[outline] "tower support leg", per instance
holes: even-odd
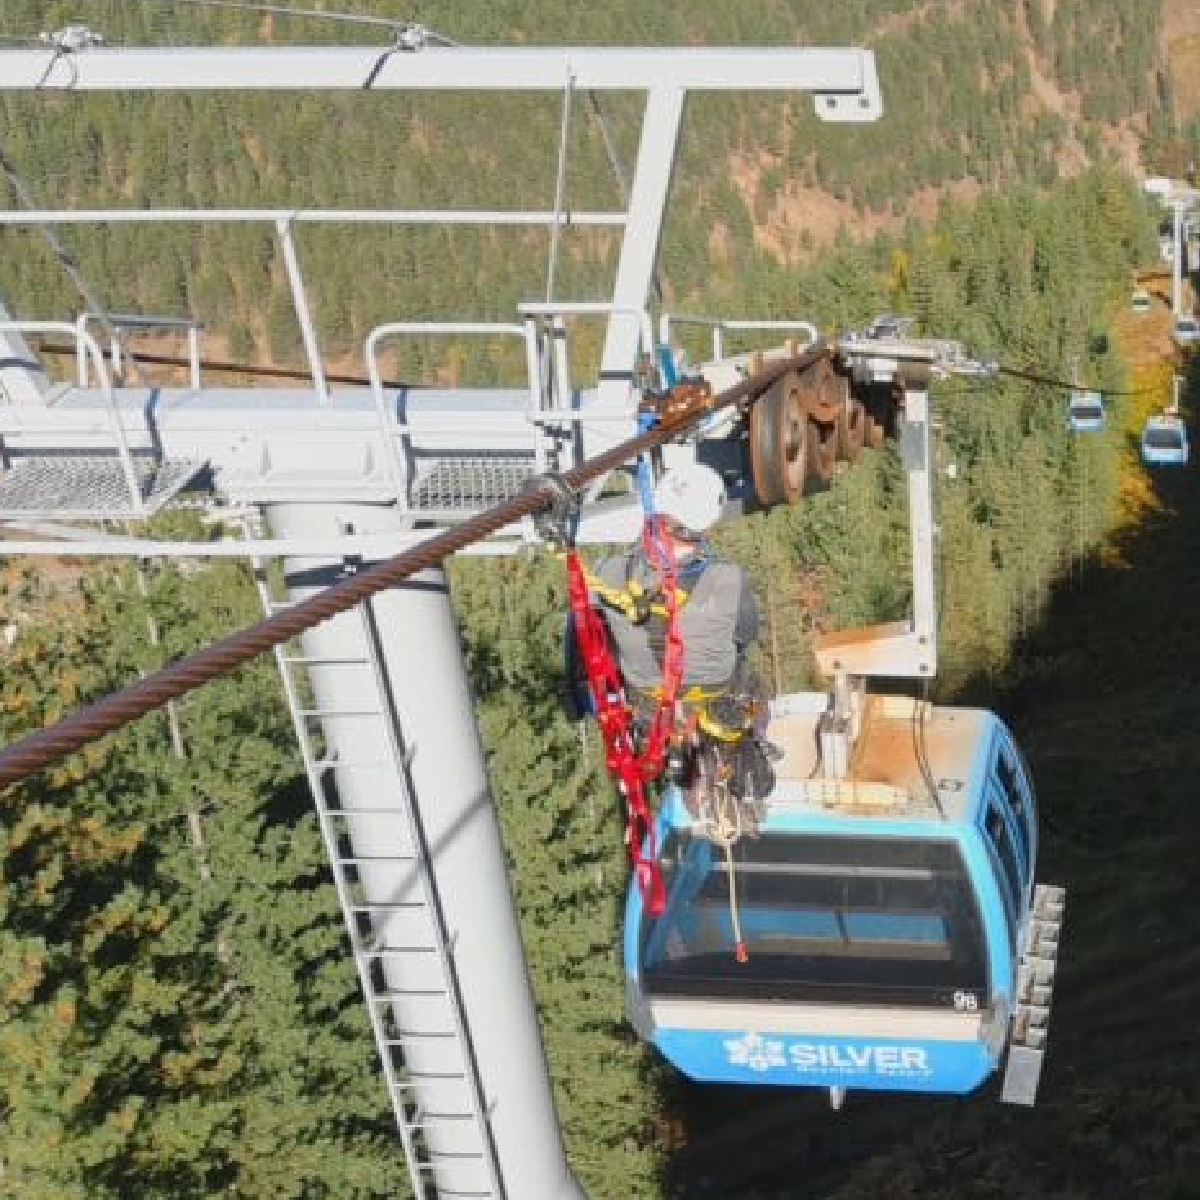
[[[417,853],[424,856],[445,957],[451,970],[468,1044],[463,1050],[475,1069],[500,1181],[500,1200],[587,1200],[566,1160],[504,856],[445,573],[431,569],[373,598],[367,618],[377,637],[387,702],[400,729],[406,778],[419,828]],[[326,537],[352,531],[362,533],[394,531],[401,525],[396,510],[374,506],[279,504],[265,510],[272,533],[281,537]],[[339,662],[361,654],[359,626],[344,625],[338,617],[314,629],[304,643],[305,655],[319,661],[310,668],[317,704],[333,709],[355,701],[321,680],[321,662],[328,661],[331,680]],[[375,871],[387,870],[386,859],[395,859],[394,838],[376,836],[387,823],[369,816],[348,823],[351,854]],[[378,796],[380,777],[356,772],[347,753],[347,768],[336,776],[341,803],[357,812],[395,806],[396,799]],[[330,584],[346,569],[344,563],[304,559],[285,562],[289,595],[298,600]],[[387,760],[389,746],[362,744],[372,735],[360,732],[356,746],[332,716],[327,721],[327,741],[341,752],[350,747],[358,762]],[[413,894],[411,869],[397,862],[395,880],[373,879],[374,891],[402,898]]]

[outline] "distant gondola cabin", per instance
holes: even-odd
[[[1186,466],[1189,460],[1190,448],[1186,423],[1176,414],[1167,413],[1148,418],[1143,428],[1141,439],[1141,457],[1144,463],[1153,466]]]
[[[1184,347],[1191,346],[1200,340],[1200,319],[1191,314],[1182,313],[1175,316],[1172,325],[1172,337],[1179,346]]]
[[[1100,431],[1105,426],[1105,412],[1102,393],[1095,391],[1072,391],[1068,403],[1068,425],[1073,431],[1080,432]]]

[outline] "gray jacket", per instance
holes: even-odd
[[[723,560],[709,558],[698,574],[685,562],[677,564],[678,583],[690,596],[679,610],[678,627],[684,646],[683,690],[696,685],[717,691],[729,685],[746,647],[758,637],[759,619],[757,605],[746,573],[741,567]],[[662,684],[661,647],[655,652],[655,619],[637,625],[619,610],[601,603],[601,607],[616,646],[619,667],[626,684],[642,691],[654,689]],[[596,569],[597,578],[610,587],[624,590],[632,579],[651,591],[657,587],[658,575],[640,548],[601,560]]]

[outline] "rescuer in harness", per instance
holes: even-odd
[[[759,612],[746,570],[714,555],[704,534],[720,519],[726,498],[724,482],[714,469],[695,462],[666,471],[654,490],[654,509],[661,520],[658,540],[643,540],[624,553],[607,558],[598,563],[592,585],[610,632],[627,699],[644,721],[661,696],[668,615],[662,588],[662,573],[650,555],[669,554],[674,567],[677,630],[683,644],[683,674],[678,693],[689,742],[676,741],[668,761],[668,775],[687,792],[694,768],[694,755],[688,752],[706,738],[722,745],[732,773],[731,787],[740,797],[762,799],[774,787],[770,748],[763,738],[767,715],[765,695],[747,660],[747,650],[759,635]]]

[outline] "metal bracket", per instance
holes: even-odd
[[[912,614],[909,620],[821,634],[813,643],[819,671],[828,676],[847,676],[933,678],[937,661],[937,611],[934,557],[935,526],[933,516],[928,394],[922,385],[914,383],[904,389],[903,424],[900,448],[907,480],[912,583]],[[898,361],[889,348],[880,359],[869,353],[863,361],[873,368],[882,363],[887,370]],[[928,351],[908,356],[928,366]]]
[[[1016,1005],[1013,1016],[1012,1035],[1001,1093],[1001,1102],[1028,1105],[1035,1103],[1047,1041],[1049,1016],[1056,969],[1059,939],[1065,907],[1065,889],[1056,885],[1038,884],[1035,889],[1032,910],[1025,933],[1018,967]]]
[[[850,774],[850,760],[861,730],[863,701],[865,683],[861,677],[852,677],[838,670],[835,674],[827,709],[819,718],[817,731],[820,747],[821,779],[847,779]]]
[[[877,74],[872,59],[868,70],[864,71],[859,90],[854,92],[815,92],[813,98],[816,115],[823,121],[842,123],[857,123],[875,121],[881,117],[883,110],[882,98]]]
[[[55,31],[43,31],[39,36],[39,40],[45,44],[52,45],[59,54],[76,53],[91,47],[103,45],[106,41],[103,35],[82,24],[73,24]]]
[[[668,426],[692,417],[696,413],[712,408],[714,394],[711,385],[703,378],[686,378],[670,386],[664,391],[646,392],[642,403],[639,407],[639,414],[653,414],[657,423]]]
[[[532,518],[537,535],[548,543],[560,548],[573,545],[580,509],[580,493],[557,472],[550,471],[531,476],[524,485],[521,491],[540,493],[549,497],[549,507],[534,513]]]

